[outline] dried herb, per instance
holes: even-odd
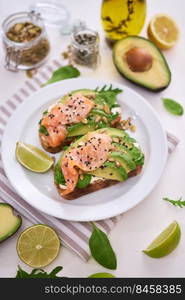
[[[106,268],[111,269],[116,269],[117,267],[117,261],[116,256],[113,250],[109,240],[106,234],[102,231],[93,223],[92,222],[93,230],[92,234],[89,240],[89,246],[91,253],[93,257],[98,263]]]
[[[101,17],[103,21],[107,21],[109,24],[108,28],[104,30],[109,33],[111,32],[115,32],[119,34],[123,34],[127,35],[128,33],[128,29],[127,31],[128,26],[128,22],[130,22],[132,20],[131,15],[134,14],[134,0],[127,0],[127,5],[128,13],[126,18],[120,21],[118,25],[116,26],[113,25],[114,23],[111,18],[110,16]]]
[[[166,98],[162,98],[163,104],[166,109],[166,110],[172,114],[180,116],[183,115],[184,111],[184,109],[182,105],[174,100]]]
[[[59,68],[55,71],[53,73],[50,79],[44,84],[42,85],[45,86],[48,84],[49,84],[62,80],[66,79],[73,78],[80,76],[80,73],[78,69],[70,65],[62,67]]]

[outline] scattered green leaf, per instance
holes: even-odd
[[[39,132],[44,134],[44,135],[48,136],[49,134],[45,126],[42,125],[41,127],[40,125]]]
[[[106,234],[102,231],[93,223],[92,222],[93,230],[92,234],[89,240],[89,246],[91,253],[93,257],[98,263],[106,268],[111,269],[116,269],[117,267],[117,261],[116,257],[109,240]]]
[[[102,86],[104,87],[100,89],[98,88],[94,89],[96,90],[94,91],[99,93],[95,96],[98,97],[103,98],[105,102],[109,105],[110,109],[116,106],[114,105],[117,105],[116,101],[117,102],[116,98],[117,94],[121,93],[122,91],[121,89],[117,88],[113,89],[111,84],[110,87],[108,87],[105,85],[106,86]]]
[[[183,106],[179,103],[171,99],[166,98],[162,98],[163,104],[167,111],[171,113],[172,114],[180,116],[183,115],[184,111],[184,110]]]
[[[182,200],[182,197],[181,197],[177,200],[172,200],[168,198],[163,198],[163,200],[167,201],[175,206],[177,206],[181,208],[185,206],[185,201]]]
[[[74,78],[80,76],[80,73],[78,69],[70,65],[62,67],[61,67],[54,71],[50,79],[44,84],[41,86],[45,86],[47,85],[58,81],[67,79],[72,78]]]
[[[56,276],[58,272],[59,273],[63,268],[64,267],[59,266],[55,268],[49,273],[46,272],[42,269],[33,269],[31,273],[30,274],[25,271],[19,266],[18,265],[18,270],[15,278],[63,278],[61,277]]]

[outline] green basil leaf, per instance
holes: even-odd
[[[44,134],[44,135],[48,136],[49,134],[45,126],[42,125],[41,127],[40,125],[39,132]]]
[[[91,236],[89,240],[89,246],[91,253],[93,257],[98,263],[106,268],[111,269],[116,269],[117,267],[117,261],[116,257],[109,240],[106,234],[102,231],[93,223],[93,231]]]
[[[58,165],[60,164],[56,164],[54,170],[54,180],[56,184],[60,184],[64,185],[66,183],[65,180],[65,179],[60,166]]]
[[[166,108],[166,110],[172,114],[181,116],[182,114],[183,116],[184,110],[183,106],[179,103],[171,99],[166,98],[162,98],[164,107]]]
[[[28,278],[29,276],[29,275],[26,271],[22,270],[20,266],[18,266],[18,270],[15,278]]]
[[[78,188],[84,188],[89,185],[92,177],[90,174],[83,174],[83,179],[80,179],[80,175],[76,186]]]
[[[54,268],[49,275],[50,276],[52,276],[49,278],[55,278],[57,273],[58,273],[64,268],[61,266],[57,266],[59,267]]]
[[[105,273],[96,273],[89,276],[88,278],[115,278],[115,276],[109,273],[103,272]]]
[[[47,85],[58,81],[67,79],[72,78],[74,78],[80,76],[80,73],[78,69],[70,65],[62,67],[61,67],[55,71],[53,73],[50,79],[44,84],[41,86],[45,86]]]

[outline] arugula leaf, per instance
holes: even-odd
[[[56,164],[54,170],[54,179],[55,183],[64,185],[66,183],[65,180],[64,176],[60,167],[59,164]]]
[[[122,90],[118,88],[113,89],[111,84],[110,87],[107,87],[106,85],[101,88],[102,89],[97,88],[95,89],[95,92],[99,93],[95,96],[98,97],[103,98],[105,102],[109,105],[110,109],[114,107],[115,107],[116,104],[117,106],[116,98],[117,94],[118,94],[122,92]]]
[[[172,205],[177,206],[181,208],[185,206],[185,201],[182,200],[182,197],[181,197],[177,200],[172,200],[168,198],[163,198],[163,200],[167,201],[172,204]]]
[[[117,261],[116,257],[109,240],[106,234],[102,231],[93,223],[92,222],[93,227],[93,231],[91,236],[89,240],[89,246],[91,253],[94,258],[98,263],[106,268],[111,269],[116,269],[117,267]]]
[[[162,98],[163,104],[167,111],[171,113],[172,114],[180,116],[183,115],[184,111],[184,110],[183,106],[179,103],[171,99],[166,98]]]
[[[44,84],[41,86],[45,86],[47,85],[58,81],[67,79],[72,78],[74,78],[80,76],[80,73],[78,69],[70,65],[62,67],[61,67],[54,71],[50,79]]]
[[[41,127],[40,125],[39,132],[44,134],[44,135],[48,136],[49,134],[45,126],[42,125]]]
[[[106,117],[109,121],[113,121],[114,120],[118,117],[118,113],[112,114],[108,114],[106,113],[102,110],[98,109],[92,109],[91,111],[91,115],[92,114],[98,115]]]
[[[54,269],[49,273],[46,272],[42,269],[33,269],[31,273],[30,274],[25,271],[19,266],[18,265],[18,270],[15,278],[63,278],[61,277],[56,276],[58,272],[59,273],[63,268],[64,267],[59,266]]]

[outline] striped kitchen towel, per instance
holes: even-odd
[[[41,223],[47,224],[56,229],[64,245],[68,248],[72,250],[85,260],[88,260],[89,256],[90,256],[88,244],[88,240],[91,233],[91,225],[87,222],[73,222],[59,219],[45,214],[35,209],[26,202],[18,195],[10,184],[4,172],[0,156],[0,201],[6,202],[13,206],[15,210],[34,224]],[[9,99],[0,107],[0,146],[1,144],[1,140],[7,122],[9,118],[18,106],[32,93],[39,89],[42,84],[50,77],[52,72],[57,68],[61,66],[60,62],[54,59],[50,64],[46,65],[40,69],[33,78],[26,81],[23,87]],[[122,216],[117,216],[106,220],[96,221],[97,225],[108,234],[121,217]],[[170,154],[179,142],[177,138],[169,133],[167,133],[169,152]]]

